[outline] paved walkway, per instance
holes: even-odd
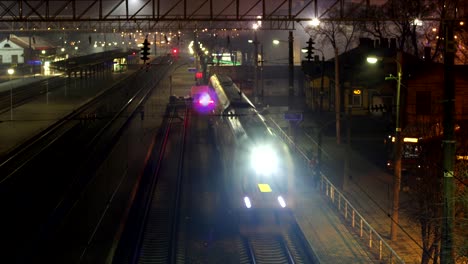
[[[350,178],[346,184],[343,192],[346,197],[366,220],[386,241],[399,256],[407,263],[420,263],[422,251],[421,244],[420,226],[415,220],[410,218],[408,211],[411,209],[409,201],[410,197],[409,193],[401,192],[400,201],[398,239],[395,241],[390,241],[390,227],[391,221],[390,216],[392,211],[393,187],[393,176],[371,162],[357,151],[351,149],[349,158],[350,170]],[[346,149],[344,144],[338,145],[334,136],[324,136],[322,142],[323,156],[322,171],[333,183],[333,179],[342,179],[344,172],[344,164],[346,157]],[[298,143],[303,150],[310,155],[317,152],[317,143],[313,141],[313,137],[308,137],[303,134],[299,134],[298,139]],[[316,120],[312,117],[306,115],[301,125],[303,132],[324,124],[324,122]],[[360,144],[376,144],[372,139],[368,142],[361,138]],[[371,122],[368,126],[376,125]],[[343,142],[346,142],[346,138],[342,138]],[[283,123],[283,127],[288,125]],[[335,183],[337,187],[341,185]]]

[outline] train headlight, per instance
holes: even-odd
[[[274,150],[269,146],[257,146],[252,150],[251,157],[251,164],[253,168],[257,174],[266,175],[270,175],[277,172],[278,164],[278,159],[277,155]]]
[[[278,196],[277,198],[278,202],[282,208],[285,208],[286,207],[286,203],[283,197],[282,196]]]
[[[244,197],[244,203],[246,207],[247,208],[251,208],[252,205],[250,200],[249,197],[245,196],[247,197]]]

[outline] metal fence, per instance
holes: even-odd
[[[358,236],[360,241],[364,244],[364,248],[368,250],[376,259],[380,263],[405,263],[390,246],[364,218],[337,188],[323,173],[320,173],[320,188],[321,192],[340,214],[341,218],[347,225],[352,233]],[[287,145],[296,152],[303,161],[306,167],[309,163],[311,161],[304,151],[297,146],[294,142],[274,120],[269,118],[273,128]]]

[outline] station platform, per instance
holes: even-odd
[[[71,78],[67,86],[52,90],[39,96],[35,99],[21,105],[8,109],[0,114],[0,157],[3,157],[20,145],[50,126],[79,107],[85,102],[96,95],[100,92],[105,90],[115,83],[130,75],[133,71],[130,70],[122,73],[114,72],[110,72],[93,76],[86,78]],[[47,78],[67,78],[63,76],[45,76],[35,75],[0,83],[0,92],[7,93],[10,89],[14,89],[24,86],[32,86]]]

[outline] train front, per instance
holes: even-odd
[[[256,140],[251,140],[243,149],[241,157],[238,157],[243,165],[238,168],[242,168],[239,174],[241,181],[241,185],[242,201],[245,208],[249,210],[266,209],[279,209],[290,208],[291,204],[289,198],[291,192],[293,177],[293,163],[287,146],[279,139],[271,135],[266,135]]]

